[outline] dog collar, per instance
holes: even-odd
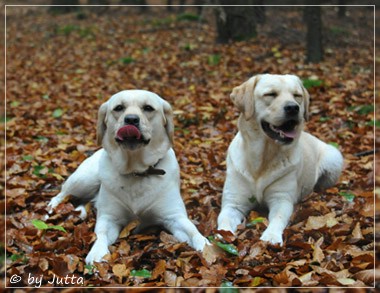
[[[154,165],[153,166],[149,166],[149,168],[143,172],[137,173],[139,172],[132,172],[133,176],[142,177],[152,175],[162,175],[166,174],[165,170],[161,169],[157,169],[156,166],[159,164],[160,160]]]

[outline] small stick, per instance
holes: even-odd
[[[371,149],[373,150],[369,150],[360,152],[354,154],[354,156],[359,157],[361,157],[375,154],[378,150],[379,149]]]

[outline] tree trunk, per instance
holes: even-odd
[[[174,4],[172,2],[172,0],[167,0],[167,10],[168,12],[172,12],[173,11],[173,7],[170,5]]]
[[[202,13],[203,6],[201,5],[205,4],[204,1],[205,0],[194,0],[194,1],[193,5],[197,5],[196,6],[197,15],[201,15]]]
[[[220,6],[216,8],[216,12],[217,32],[218,32],[217,39],[217,43],[226,43],[231,40],[234,41],[239,41],[249,39],[257,36],[256,30],[255,13],[255,6]],[[251,4],[255,4],[255,0],[247,1],[238,0],[233,3],[237,5]],[[221,0],[219,4],[230,4],[231,1]]]
[[[183,13],[185,12],[185,8],[187,7],[183,6],[186,4],[186,0],[180,0],[180,4],[179,2],[180,5],[178,11],[179,13]]]
[[[339,0],[338,3],[338,5],[340,5],[338,9],[338,17],[341,18],[345,17],[346,13],[346,6],[342,6],[342,5],[346,5],[347,3],[347,1],[345,0]]]
[[[52,0],[51,3],[51,5],[66,5],[64,6],[53,6],[49,7],[49,11],[53,13],[64,14],[64,13],[68,13],[76,11],[77,11],[81,8],[78,6],[71,6],[74,5],[80,5],[79,0]]]
[[[88,0],[88,4],[91,5],[106,5],[110,4],[108,0]]]
[[[88,0],[88,4],[91,5],[100,5],[102,6],[88,7],[90,11],[92,11],[99,15],[100,15],[104,13],[108,10],[109,7],[105,5],[110,5],[109,0]]]
[[[257,0],[256,3],[257,5],[261,5],[259,6],[255,6],[254,10],[255,10],[255,16],[256,23],[260,24],[264,24],[266,20],[265,9],[266,9],[264,5],[264,0]]]
[[[149,9],[149,7],[147,6],[141,6],[143,5],[147,5],[147,1],[145,0],[120,0],[120,4],[131,5],[141,5],[138,8],[141,13],[147,12]]]
[[[305,14],[307,26],[307,62],[317,63],[322,61],[323,57],[322,36],[322,27],[321,10],[320,6],[305,6]]]

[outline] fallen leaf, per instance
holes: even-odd
[[[335,212],[332,212],[322,216],[310,216],[307,221],[305,227],[305,231],[312,230],[317,230],[324,227],[328,227],[328,228],[332,227],[338,223]]]

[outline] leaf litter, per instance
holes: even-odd
[[[86,9],[80,19],[75,13],[51,16],[41,7],[32,9],[20,23],[18,7],[7,7],[7,102],[6,133],[6,202],[7,216],[2,219],[6,224],[6,278],[16,274],[23,277],[18,286],[27,286],[27,275],[43,275],[43,286],[53,286],[48,283],[54,276],[74,275],[84,277],[83,286],[130,286],[151,287],[180,286],[197,287],[202,286],[221,287],[225,290],[237,287],[280,286],[373,286],[375,265],[374,242],[373,155],[360,157],[353,155],[374,148],[373,125],[377,118],[373,114],[373,81],[372,34],[362,33],[371,29],[371,15],[362,8],[350,9],[349,21],[340,23],[332,10],[324,9],[323,13],[330,16],[326,27],[349,25],[351,33],[332,38],[332,31],[325,31],[327,43],[325,61],[316,65],[304,63],[303,37],[305,30],[298,14],[289,10],[279,14],[275,8],[268,9],[268,16],[275,14],[286,27],[292,21],[300,39],[295,40],[279,35],[276,27],[262,25],[259,39],[216,46],[214,42],[216,31],[211,21],[179,21],[169,15],[163,7],[154,7],[155,14],[147,16],[134,13],[134,7],[112,8],[102,15]],[[130,223],[123,231],[118,241],[111,246],[106,262],[88,266],[83,262],[96,237],[94,233],[95,211],[89,208],[87,220],[83,221],[70,201],[60,204],[52,217],[45,219],[47,203],[58,191],[65,178],[71,174],[83,160],[97,150],[95,128],[97,108],[113,93],[126,88],[142,88],[156,92],[171,103],[175,112],[175,148],[181,169],[181,192],[190,217],[205,236],[217,236],[216,221],[220,209],[225,170],[225,157],[228,144],[236,133],[237,111],[228,98],[232,88],[258,72],[293,73],[303,78],[311,95],[311,118],[307,125],[308,131],[339,148],[345,156],[345,169],[338,185],[320,193],[313,193],[297,205],[289,225],[284,232],[284,246],[270,245],[259,240],[267,224],[267,210],[252,211],[235,235],[225,235],[224,241],[207,248],[203,253],[193,251],[187,244],[178,242],[174,237],[159,229],[135,232],[136,223]],[[209,8],[205,15],[213,15]],[[380,193],[376,190],[376,202]]]

